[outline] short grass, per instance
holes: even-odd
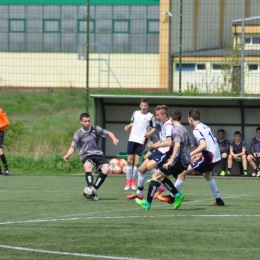
[[[72,176],[13,176],[0,176],[0,203],[1,207],[0,222],[0,260],[6,260],[75,259],[124,259],[128,260],[151,259],[166,260],[179,259],[186,260],[195,259],[201,260],[216,259],[259,259],[260,252],[259,243],[259,190],[260,178],[218,177],[216,179],[220,192],[226,204],[224,207],[212,207],[213,197],[205,180],[201,177],[188,176],[182,190],[186,196],[182,206],[175,212],[170,205],[155,200],[150,211],[143,210],[133,201],[126,201],[125,196],[128,192],[123,191],[125,176],[109,176],[98,192],[100,200],[96,202],[85,199],[81,194],[85,184],[84,175]]]

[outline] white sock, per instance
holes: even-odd
[[[135,179],[137,178],[138,174],[138,168],[135,166],[133,170],[133,174],[132,178]]]
[[[208,184],[214,197],[216,198],[220,198],[220,194],[219,193],[218,188],[214,179],[210,179],[212,180],[208,181]]]
[[[174,185],[179,192],[180,190],[184,183],[185,182],[181,180],[177,178],[177,179],[174,184]]]
[[[148,174],[151,178],[152,176],[156,171],[156,169],[154,169],[152,170],[147,172],[147,176]]]
[[[128,180],[132,179],[132,171],[133,167],[131,166],[127,166],[126,169],[126,179]]]
[[[146,175],[148,174],[144,173],[146,174],[143,174],[139,172],[138,173],[138,187],[144,187],[144,184],[146,179]],[[137,189],[136,193],[139,195],[142,194],[142,191],[141,191]]]

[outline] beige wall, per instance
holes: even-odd
[[[0,86],[21,87],[86,87],[86,60],[78,60],[77,54],[63,53],[0,53]],[[159,58],[159,54],[110,54],[110,66],[113,72],[116,75],[117,81],[113,76],[111,72],[108,78],[108,68],[104,60],[108,61],[108,55],[102,54],[99,58],[96,54],[91,54],[89,64],[90,68],[89,73],[89,87],[94,88],[100,87],[103,88],[120,88],[120,84],[122,88],[158,88],[159,83],[159,67],[158,62]]]

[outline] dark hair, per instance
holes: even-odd
[[[198,110],[194,109],[192,110],[190,110],[188,114],[189,117],[197,121],[201,120],[200,119],[200,112]]]
[[[148,99],[144,98],[143,97],[140,101],[140,103],[147,103],[148,105]]]
[[[90,118],[90,115],[87,113],[82,113],[80,116],[80,120],[81,120],[85,117],[86,118]]]
[[[240,131],[236,131],[235,130],[234,135],[238,135],[242,136],[242,133]]]
[[[256,131],[260,131],[260,127],[258,127],[257,126]]]
[[[225,134],[225,130],[224,129],[220,129],[216,132],[218,133],[222,133]]]
[[[172,110],[171,114],[171,118],[175,121],[176,121],[180,122],[182,119],[182,113],[179,109],[176,109]]]

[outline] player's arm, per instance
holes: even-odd
[[[199,142],[199,144],[197,148],[193,150],[190,154],[190,156],[192,156],[203,151],[207,146],[207,145],[204,139],[200,139]]]
[[[169,138],[168,136],[165,142],[158,142],[154,144],[150,141],[148,142],[147,146],[150,148],[154,148],[167,147],[172,145],[172,139],[170,135]]]
[[[154,133],[156,132],[156,127],[152,128],[149,132],[145,133],[144,137],[146,138],[150,138],[148,137],[150,136]]]
[[[132,127],[133,123],[132,121],[131,123],[126,126],[125,126],[124,130],[127,131]]]
[[[174,145],[173,151],[171,157],[167,163],[163,165],[163,168],[168,169],[171,164],[173,163],[176,156],[179,151],[181,144],[180,142],[176,142]]]
[[[63,159],[67,162],[69,157],[73,154],[75,149],[72,147],[71,146],[68,150],[66,155],[62,157],[64,158]]]
[[[108,131],[108,136],[111,138],[114,145],[117,145],[119,141],[115,136],[113,133]]]

